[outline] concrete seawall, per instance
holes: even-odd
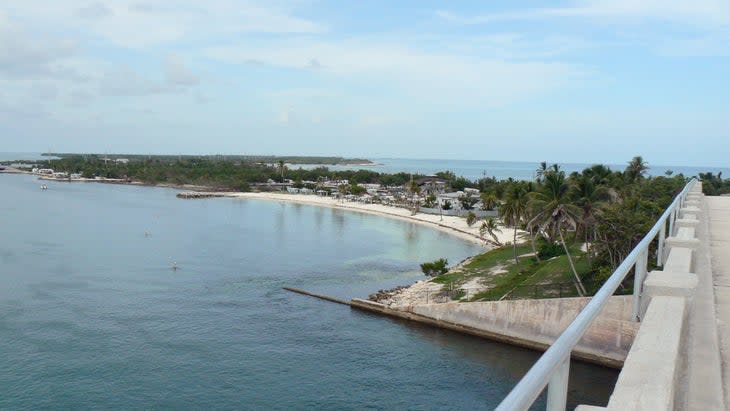
[[[562,299],[520,300],[490,302],[427,304],[414,306],[406,310],[397,310],[371,301],[355,299],[351,302],[352,307],[428,324],[515,345],[543,351],[549,347],[588,302],[591,298],[564,298]],[[573,357],[585,361],[614,368],[620,368],[625,360],[638,329],[638,323],[631,322],[631,296],[614,296],[583,338],[573,352]]]

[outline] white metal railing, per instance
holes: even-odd
[[[652,228],[613,273],[585,307],[572,322],[497,407],[495,411],[523,411],[528,409],[538,397],[547,385],[548,386],[547,411],[565,411],[567,402],[568,379],[571,353],[573,349],[633,267],[636,267],[633,300],[633,319],[639,322],[643,284],[647,271],[649,247],[658,235],[657,264],[663,266],[665,261],[664,245],[668,223],[670,236],[674,234],[675,222],[679,215],[679,210],[684,206],[686,195],[698,180],[693,178],[676,197]]]

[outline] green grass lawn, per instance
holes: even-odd
[[[483,301],[498,300],[509,293],[509,298],[541,298],[575,296],[577,295],[573,282],[573,275],[566,255],[562,255],[538,262],[532,255],[524,255],[533,252],[529,244],[518,246],[519,263],[515,264],[512,246],[504,246],[476,256],[464,266],[432,280],[437,283],[444,284],[447,289],[469,288],[464,285],[477,279],[488,289],[474,294],[467,294],[469,301]],[[591,271],[584,253],[580,251],[578,245],[569,247],[579,276],[584,279]],[[461,299],[466,293],[455,294],[454,299]]]

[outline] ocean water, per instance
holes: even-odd
[[[520,180],[534,180],[538,162],[513,161],[429,159],[383,158],[371,158],[374,164],[366,166],[356,165],[327,165],[330,170],[354,170],[363,169],[383,173],[393,173],[404,172],[427,175],[431,175],[441,171],[451,171],[458,175],[474,181],[484,177],[494,177],[498,179],[514,178]],[[649,163],[648,174],[654,176],[665,175],[666,170],[671,170],[675,174],[682,173],[686,176],[691,177],[703,172],[721,173],[726,177],[730,177],[730,167],[702,166],[686,166],[658,165]],[[7,153],[0,152],[0,161],[21,160],[37,160],[48,159],[52,157],[44,157],[39,153]],[[588,163],[573,163],[557,162],[566,173],[579,172],[592,165]],[[289,166],[295,168],[313,169],[322,165],[303,164]],[[623,164],[607,164],[611,169],[621,171],[627,166]]]
[[[58,157],[42,156],[42,153],[32,152],[0,152],[0,161],[25,160],[29,161],[53,159]]]
[[[363,169],[386,173],[407,172],[417,174],[431,175],[440,171],[451,171],[470,180],[475,180],[485,177],[495,177],[499,179],[513,178],[520,180],[534,180],[536,170],[539,166],[539,162],[476,160],[415,159],[388,158],[370,159],[376,164],[368,166],[328,166],[334,170],[354,170]],[[730,168],[724,167],[684,166],[659,165],[649,164],[648,174],[654,176],[665,175],[666,170],[672,170],[674,174],[682,173],[686,176],[694,176],[701,172],[722,172],[725,176],[730,177]],[[587,163],[569,163],[557,162],[566,173],[579,172],[592,165]],[[621,171],[625,169],[626,164],[607,164],[611,169]],[[304,168],[313,168],[317,165],[305,165]],[[294,164],[293,168],[300,167]]]
[[[418,263],[441,256],[455,262],[477,251],[474,246],[427,227],[381,217],[273,201],[223,199],[179,200],[171,189],[49,181],[45,192],[31,175],[0,175],[0,410],[75,409],[397,410],[492,410],[539,356],[534,352],[363,312],[281,290],[286,285],[346,298],[363,297],[380,288],[419,280]],[[616,371],[575,363],[571,371],[570,403],[605,403],[617,376]],[[181,269],[170,270],[174,261]]]

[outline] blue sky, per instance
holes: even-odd
[[[0,151],[81,151],[85,152],[289,154],[622,163],[638,153],[654,164],[727,166],[730,162],[730,5],[727,0],[590,0],[559,2],[314,1],[152,0],[22,0],[0,4]]]

